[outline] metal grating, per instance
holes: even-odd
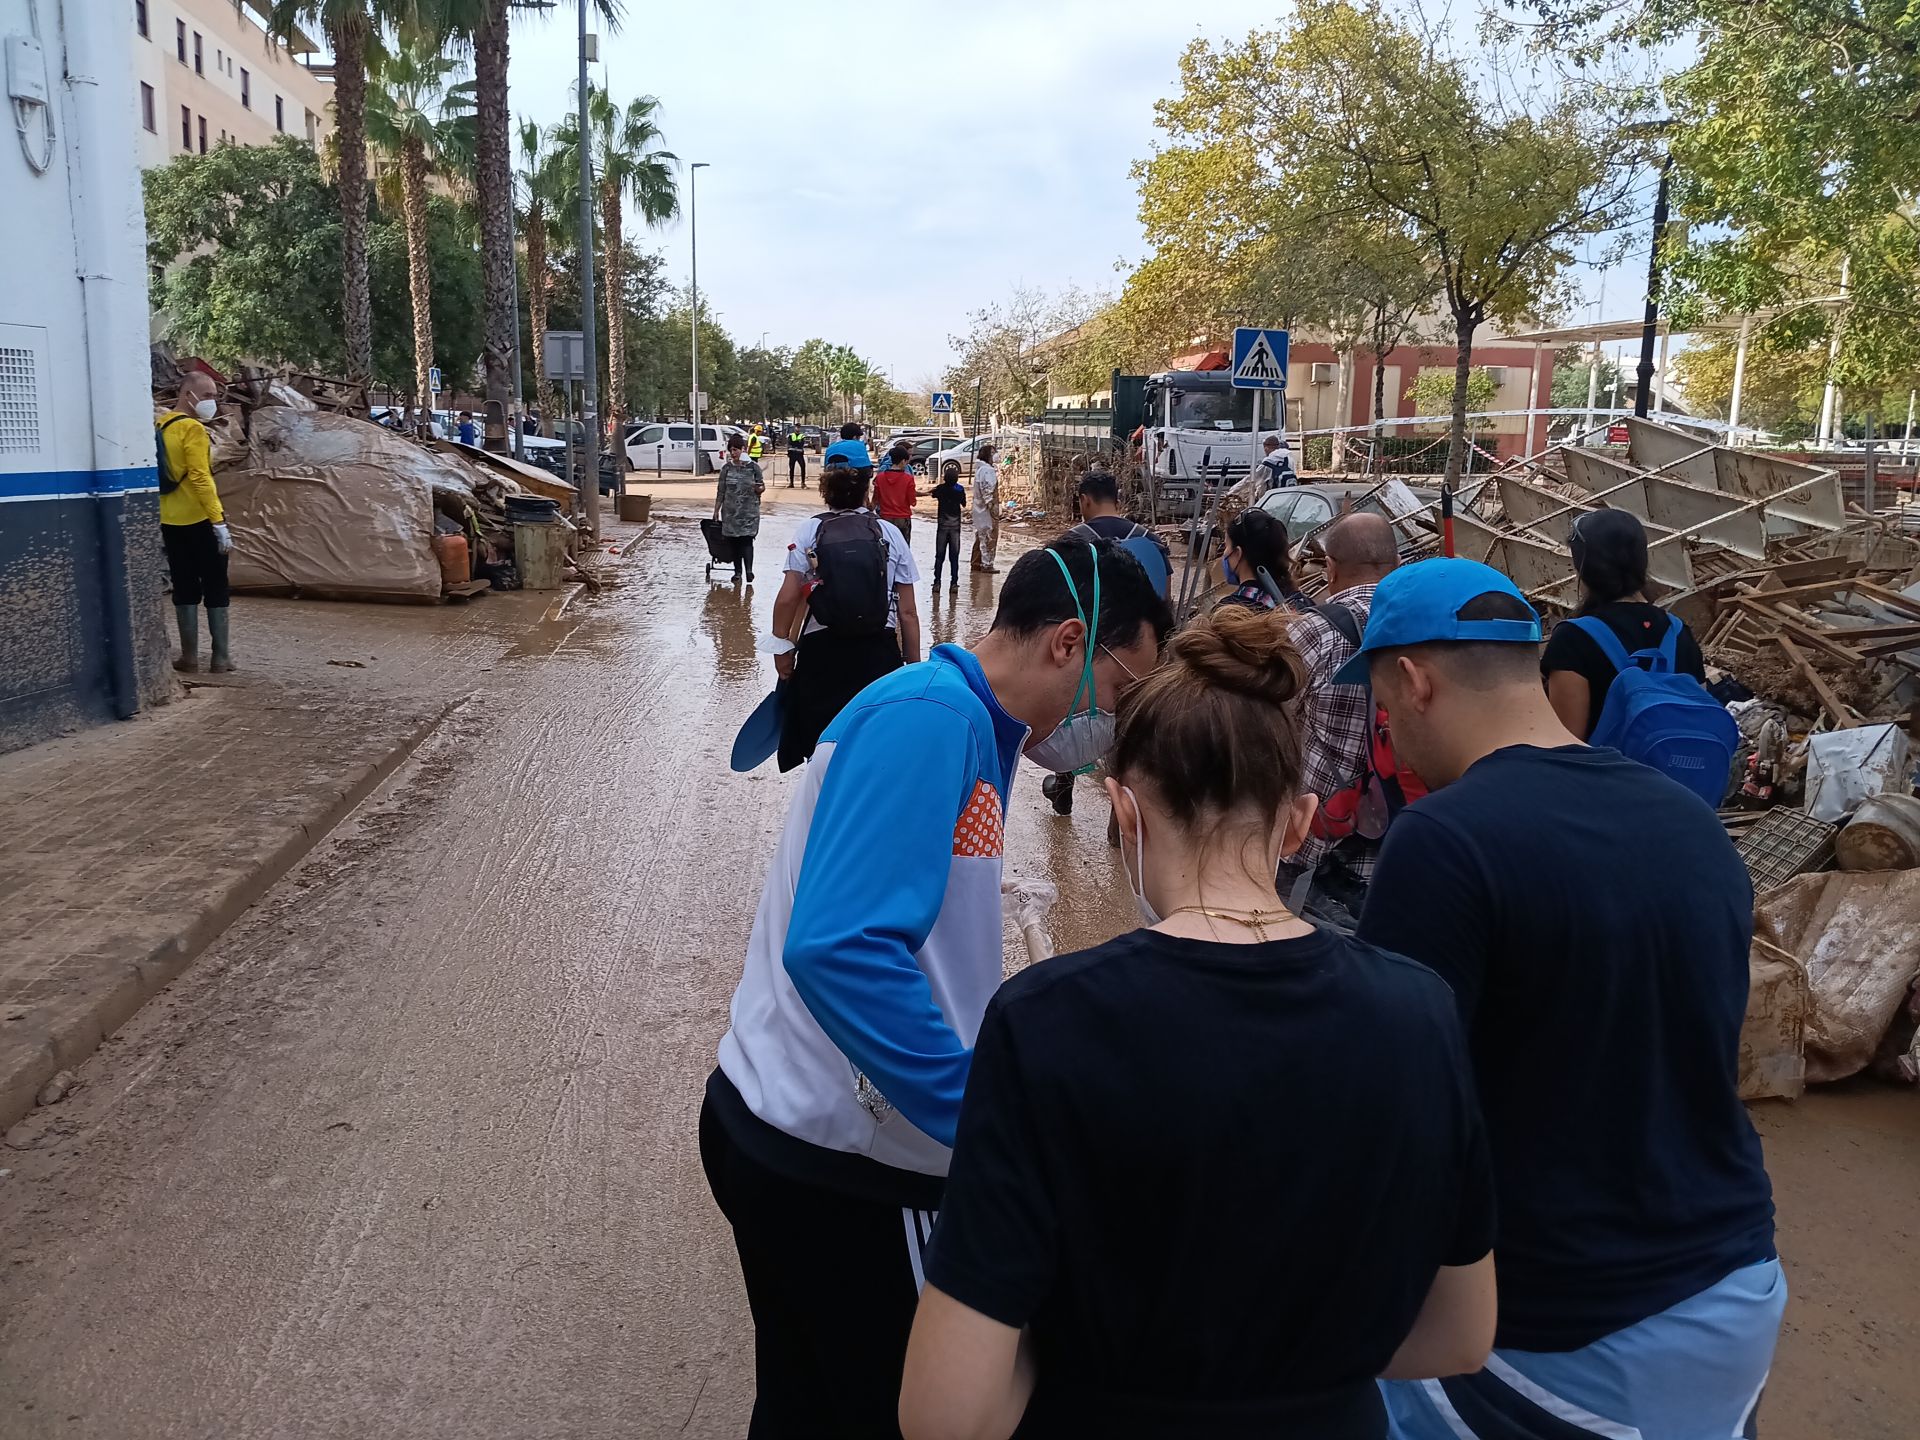
[[[0,346],[0,455],[18,453],[37,453],[42,447],[39,403],[37,393],[35,352],[30,349]]]
[[[1817,819],[1784,805],[1771,810],[1740,837],[1735,846],[1748,869],[1756,892],[1761,893],[1804,873],[1822,868],[1832,859],[1834,838],[1840,827]]]

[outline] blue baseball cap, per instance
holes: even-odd
[[[1384,576],[1375,590],[1359,651],[1333,675],[1330,684],[1368,684],[1370,653],[1440,642],[1505,642],[1538,644],[1543,637],[1539,617],[1510,578],[1484,563],[1458,558],[1438,558],[1405,565]],[[1458,612],[1473,600],[1490,592],[1513,597],[1528,611],[1529,619],[1460,619]]]

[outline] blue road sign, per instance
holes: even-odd
[[[443,389],[442,374],[440,367],[430,367],[429,383],[432,390],[436,392]]]
[[[1288,366],[1289,338],[1287,330],[1240,327],[1235,330],[1232,357],[1231,382],[1234,387],[1261,390],[1285,390]]]
[[[953,412],[953,396],[951,392],[934,392],[932,396],[931,411],[937,414],[947,414]]]

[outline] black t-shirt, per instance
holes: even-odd
[[[1759,1141],[1735,1090],[1738,1044],[1748,995],[1752,892],[1747,872],[1715,815],[1665,775],[1608,749],[1500,749],[1398,815],[1384,840],[1359,928],[1361,938],[1420,959],[1452,984],[1467,1027],[1493,1158],[1501,1220],[1496,1248],[1500,1310],[1497,1345],[1535,1351],[1573,1350],[1648,1317],[1773,1254],[1772,1198]]]
[[[942,482],[930,492],[937,503],[937,521],[958,521],[962,519],[966,502],[965,490],[958,480]]]
[[[1006,983],[989,1006],[976,1042],[948,1185],[926,1265],[927,1281],[992,1319],[1033,1329],[1039,1381],[1021,1438],[1063,1435],[1265,1436],[1283,1432],[1332,1440],[1385,1435],[1374,1379],[1409,1331],[1439,1266],[1476,1262],[1493,1241],[1488,1169],[1463,1039],[1447,988],[1421,966],[1332,933],[1242,946],[1140,932],[1032,967]]]
[[[1562,621],[1555,626],[1542,653],[1541,669],[1544,677],[1558,671],[1572,671],[1586,678],[1590,694],[1588,736],[1598,723],[1609,688],[1618,671],[1596,642],[1579,627]],[[1618,637],[1628,654],[1660,645],[1672,613],[1650,604],[1621,601],[1597,607],[1589,615],[1602,621]],[[1691,675],[1705,683],[1704,655],[1690,630],[1683,623],[1676,647],[1676,672]]]

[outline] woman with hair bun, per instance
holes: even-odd
[[[1629,656],[1660,647],[1670,627],[1677,627],[1672,669],[1705,683],[1704,657],[1693,634],[1679,617],[1651,603],[1647,593],[1649,560],[1647,535],[1640,521],[1628,511],[1604,508],[1581,514],[1571,531],[1570,549],[1583,594],[1577,617],[1593,617],[1611,631]],[[1618,668],[1595,639],[1579,626],[1562,622],[1554,627],[1542,654],[1541,668],[1550,702],[1561,723],[1582,741],[1593,735]]]
[[[1387,1424],[1375,1377],[1429,1378],[1478,1369],[1494,1330],[1491,1179],[1457,1007],[1444,983],[1422,966],[1294,917],[1274,894],[1276,862],[1301,844],[1316,805],[1304,788],[1296,704],[1304,673],[1283,626],[1248,608],[1223,607],[1179,633],[1159,666],[1119,694],[1107,782],[1143,927],[1095,948],[1041,962],[1005,983],[987,1009],[978,1037],[904,1373],[900,1420],[906,1440],[950,1436],[1273,1436],[1381,1440]]]

